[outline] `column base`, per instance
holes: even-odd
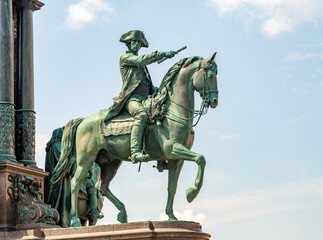
[[[19,163],[26,165],[25,166],[29,165],[34,166],[36,166],[36,162],[33,160],[19,160],[18,159]]]
[[[17,163],[16,157],[12,155],[8,154],[0,154],[0,163],[6,162]]]

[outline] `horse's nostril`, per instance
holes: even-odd
[[[212,102],[213,104],[217,104],[217,98],[214,98]]]

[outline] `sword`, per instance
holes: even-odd
[[[186,46],[185,46],[181,48],[174,52],[177,54],[182,51],[186,49],[188,47]],[[162,59],[158,61],[158,65],[159,64],[166,60],[167,59],[169,58],[166,57],[162,58]]]

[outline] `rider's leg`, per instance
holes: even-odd
[[[134,125],[131,132],[131,161],[134,163],[143,161],[147,161],[150,157],[148,154],[144,154],[142,151],[142,143],[144,131],[148,120],[148,116],[146,112],[141,103],[142,102],[136,101],[130,101],[126,104],[126,108],[130,114],[134,117]]]

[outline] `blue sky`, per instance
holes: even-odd
[[[197,199],[190,204],[185,201],[185,189],[193,185],[197,170],[195,163],[185,163],[180,178],[174,207],[180,219],[198,221],[203,224],[203,229],[217,239],[233,240],[238,238],[242,240],[266,239],[323,240],[322,224],[323,218],[323,146],[322,142],[323,102],[323,3],[319,0],[200,0],[157,1],[139,0],[60,0],[50,1],[44,0],[45,5],[42,10],[34,13],[34,41],[36,124],[36,160],[39,167],[44,168],[45,146],[55,128],[63,126],[72,118],[88,116],[112,105],[112,98],[118,94],[121,88],[121,77],[119,71],[119,58],[127,48],[118,40],[122,34],[133,29],[143,30],[150,45],[148,49],[141,49],[140,54],[161,50],[176,50],[185,45],[187,49],[175,57],[161,64],[151,64],[149,68],[154,84],[158,86],[165,73],[180,58],[197,55],[207,58],[217,50],[219,106],[209,111],[195,128],[196,134],[193,150],[204,155],[207,161],[204,185]],[[142,164],[141,173],[137,172],[137,165],[123,163],[110,188],[126,205],[129,221],[165,220],[164,211],[167,194],[167,173],[159,173],[151,167],[154,163]],[[117,209],[105,199],[104,217],[98,224],[116,223]]]

